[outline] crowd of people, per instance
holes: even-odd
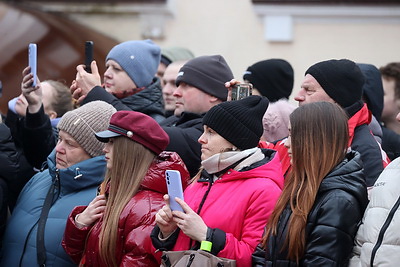
[[[215,256],[233,260],[239,266],[393,266],[397,264],[400,236],[397,230],[400,213],[400,186],[396,179],[400,172],[400,62],[392,62],[380,67],[347,59],[329,59],[313,64],[306,70],[297,95],[292,95],[294,84],[294,70],[288,61],[278,58],[262,60],[243,68],[243,77],[236,79],[223,55],[194,55],[189,49],[181,47],[161,48],[151,40],[133,40],[120,43],[111,49],[106,58],[104,75],[99,74],[96,60],[91,63],[91,72],[86,71],[84,65],[77,66],[76,79],[69,85],[53,80],[39,81],[34,85],[30,67],[21,70],[21,95],[10,100],[7,114],[2,114],[0,124],[0,239],[0,266],[161,266],[164,251],[206,250]],[[169,198],[165,174],[167,170],[179,170],[184,198]],[[239,83],[252,83],[252,95],[232,101],[232,91]],[[171,209],[170,200],[176,201],[182,210]],[[289,101],[290,96],[298,102],[298,107]]]

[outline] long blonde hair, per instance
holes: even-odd
[[[121,213],[131,198],[136,194],[147,171],[156,156],[154,153],[142,145],[125,137],[118,137],[113,139],[113,157],[112,168],[107,170],[104,183],[109,183],[109,193],[105,210],[100,234],[99,251],[102,261],[108,266],[118,266],[116,255],[118,224]]]
[[[291,133],[292,170],[285,182],[285,186],[282,193],[268,222],[266,232],[262,241],[264,248],[266,248],[269,236],[277,234],[278,224],[281,215],[289,203],[292,213],[289,220],[288,230],[283,249],[287,248],[288,254],[288,258],[298,263],[303,256],[306,245],[306,233],[305,233],[308,215],[314,204],[318,190],[322,181],[332,170],[336,166],[344,159],[348,145],[349,136],[348,129],[348,118],[344,111],[336,104],[325,102],[318,102],[305,105],[298,108],[290,115]]]

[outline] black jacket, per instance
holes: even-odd
[[[390,160],[394,160],[395,158],[400,157],[400,135],[395,132],[392,130],[385,127],[382,127],[383,133],[382,144],[382,148],[387,154],[390,159]]]
[[[49,117],[45,114],[43,104],[40,109],[37,113],[32,114],[27,111],[25,120],[24,118],[23,123],[21,130],[22,132],[22,141],[24,153],[29,163],[33,165],[35,168],[40,169],[42,168],[43,164],[47,162],[47,158],[57,144],[58,135],[58,131],[56,127],[51,125]]]
[[[9,111],[4,124],[0,124],[0,139],[1,145],[0,149],[1,159],[0,175],[6,182],[8,189],[8,202],[10,210],[12,210],[20,192],[28,180],[36,173],[32,164],[30,164],[26,157],[23,145],[24,141],[23,138],[22,129],[24,125],[24,119],[11,111]],[[36,155],[31,155],[33,159]]]
[[[361,160],[358,152],[349,152],[343,162],[342,162],[330,173],[325,177],[320,186],[313,207],[308,215],[306,229],[306,244],[305,253],[300,262],[299,266],[347,266],[347,265],[353,245],[353,241],[360,221],[367,204],[367,193]],[[286,251],[283,247],[291,211],[289,205],[281,215],[278,225],[277,235],[269,238],[266,252],[259,245],[253,255],[253,266],[298,266],[295,262],[288,260]]]
[[[131,95],[121,99],[116,98],[116,97],[109,93],[103,88],[99,86],[94,87],[88,94],[84,99],[82,104],[97,100],[101,100],[106,102],[110,104],[115,107],[117,111],[122,110],[131,110],[140,112],[150,116],[158,122],[165,120],[164,113],[164,108],[163,104],[162,91],[159,78],[154,77],[152,84],[143,90],[133,95]]]
[[[380,174],[383,170],[383,158],[381,148],[380,146],[372,134],[368,124],[360,123],[365,120],[365,116],[369,116],[365,112],[364,104],[362,101],[358,101],[351,106],[344,108],[349,117],[349,130],[354,127],[354,136],[350,146],[352,150],[356,151],[360,153],[363,164],[365,171],[364,173],[367,186],[373,186],[376,180]]]
[[[161,122],[160,124],[169,136],[170,142],[165,150],[177,152],[184,162],[189,172],[191,177],[195,176],[199,170],[201,163],[201,146],[198,142],[198,139],[203,132],[203,128],[202,121],[204,114],[187,113],[183,112],[181,117],[172,116]]]

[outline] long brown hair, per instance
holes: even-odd
[[[136,194],[145,175],[149,167],[156,156],[154,153],[142,145],[125,137],[116,137],[113,141],[113,151],[112,168],[107,170],[105,178],[105,184],[109,183],[110,187],[109,193],[103,219],[102,228],[100,234],[99,250],[102,261],[108,266],[119,266],[116,257],[116,252],[118,228],[118,224],[121,213],[131,198]]]
[[[314,204],[319,187],[322,181],[327,174],[344,159],[348,145],[349,136],[348,129],[348,119],[343,109],[336,104],[325,102],[317,102],[304,105],[296,109],[290,116],[290,120],[291,128],[290,132],[292,159],[292,170],[285,182],[285,186],[282,193],[268,222],[266,232],[262,241],[264,247],[267,246],[268,238],[272,235],[276,235],[280,216],[289,203],[292,213],[289,220],[288,230],[283,249],[287,248],[288,254],[288,258],[298,263],[303,256],[306,245],[306,235],[305,231],[308,215]]]

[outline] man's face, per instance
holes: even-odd
[[[310,103],[324,101],[328,102],[335,103],[335,102],[324,90],[315,78],[309,74],[307,74],[304,78],[301,88],[297,95],[294,99],[299,102],[299,106]]]
[[[160,78],[162,88],[164,86],[163,81],[163,77],[165,73],[167,66],[162,62],[160,62],[160,63],[157,70],[156,75],[159,79]]]
[[[397,115],[400,111],[400,99],[396,98],[395,93],[395,80],[391,78],[387,78],[383,77],[382,82],[384,90],[384,105],[382,113],[381,119],[383,122],[387,122],[394,121]]]
[[[69,167],[79,162],[92,158],[75,140],[71,135],[64,131],[60,130],[59,133],[59,138],[56,147],[56,168],[60,169],[64,169]]]
[[[188,84],[181,82],[173,94],[176,98],[176,106],[175,111],[173,115],[180,116],[182,112],[188,112],[200,114],[207,112],[210,108],[210,99],[214,97]]]
[[[177,87],[175,83],[178,73],[183,64],[175,65],[177,64],[171,63],[166,69],[162,80],[164,85],[162,90],[164,103],[164,107],[166,111],[170,111],[175,110],[175,106],[176,100],[175,96],[173,96],[174,91],[178,88]]]

